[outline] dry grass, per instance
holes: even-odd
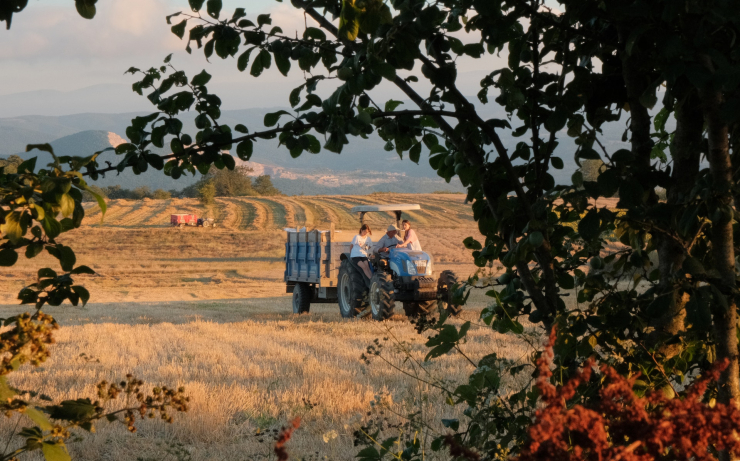
[[[357,221],[348,208],[361,203],[422,203],[422,212],[411,215],[425,249],[434,255],[436,271],[452,269],[465,278],[476,270],[461,242],[465,237],[479,234],[461,195],[404,196],[387,194],[364,197],[300,197],[268,199],[222,199],[206,211],[194,200],[148,201],[112,201],[105,222],[99,226],[100,213],[91,205],[84,226],[62,238],[77,251],[78,263],[92,266],[99,275],[78,278],[92,293],[92,303],[83,308],[49,308],[62,326],[50,360],[40,369],[25,368],[11,377],[12,385],[40,390],[57,399],[94,395],[95,383],[132,373],[149,384],[185,385],[193,404],[190,413],[178,416],[172,426],[149,421],[141,425],[136,435],[129,435],[122,426],[104,426],[72,446],[76,460],[166,459],[167,443],[182,443],[195,460],[229,460],[258,459],[271,453],[272,439],[254,432],[277,429],[295,415],[303,415],[304,423],[288,445],[292,454],[309,459],[353,459],[352,433],[377,397],[388,411],[402,415],[422,409],[434,432],[441,432],[440,418],[460,415],[461,409],[445,405],[439,392],[377,361],[368,366],[358,359],[375,338],[393,337],[408,344],[415,360],[423,360],[425,337],[418,335],[402,314],[385,323],[342,320],[335,304],[314,304],[310,315],[294,316],[283,283],[284,234],[277,226],[289,225],[325,228],[330,218],[348,239],[356,232]],[[487,301],[478,291],[457,324],[467,319],[474,321],[465,350],[474,361],[490,353],[519,360],[528,349],[483,327],[476,318]],[[0,315],[7,316],[22,310],[13,301],[18,290],[32,281],[38,268],[55,263],[47,254],[30,261],[22,259],[13,271],[0,274]],[[446,355],[424,366],[426,372],[454,383],[465,381],[473,368],[459,355]],[[167,227],[170,212],[191,212],[214,215],[223,226],[213,229]],[[392,218],[388,215],[368,214],[377,238]],[[325,444],[322,435],[335,430],[339,437]],[[14,420],[0,422],[0,434],[7,433]],[[391,353],[395,364],[403,366],[404,354]],[[94,362],[81,359],[82,353],[94,357]],[[304,400],[318,405],[309,411]]]
[[[152,386],[159,383],[185,386],[192,399],[192,411],[178,416],[172,426],[157,422],[143,423],[135,436],[120,426],[103,426],[72,447],[76,460],[135,459],[136,455],[161,459],[166,441],[183,443],[196,460],[230,460],[253,459],[270,452],[271,437],[254,437],[255,432],[276,429],[296,415],[302,415],[305,421],[290,443],[290,451],[297,456],[321,455],[334,459],[351,459],[356,450],[352,447],[352,434],[356,424],[366,419],[371,401],[380,397],[389,412],[405,414],[424,408],[425,418],[432,426],[431,434],[441,433],[440,418],[459,417],[461,408],[448,407],[439,392],[408,377],[377,361],[368,366],[358,359],[375,338],[392,337],[408,343],[415,360],[423,360],[425,338],[418,335],[403,315],[383,323],[364,320],[342,321],[335,305],[313,305],[311,315],[295,316],[290,312],[289,298],[249,300],[91,305],[85,308],[57,308],[49,310],[62,324],[51,359],[40,369],[24,368],[10,379],[16,387],[38,389],[59,400],[94,394],[94,385],[101,380],[114,380],[130,372]],[[474,360],[494,352],[508,358],[521,359],[528,349],[483,327],[473,327],[464,351]],[[464,382],[473,368],[459,355],[450,354],[433,361],[424,367],[431,375],[454,382]],[[463,317],[477,323],[477,313],[486,301],[478,292]],[[339,437],[325,444],[322,435],[334,430]],[[403,355],[391,353],[394,363],[402,367]],[[91,363],[79,357],[84,353],[95,358]],[[306,408],[304,399],[318,405],[311,410]],[[14,308],[6,307],[1,314],[9,314]],[[16,421],[4,421],[6,427]]]

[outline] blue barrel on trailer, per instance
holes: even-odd
[[[285,249],[285,264],[284,279],[287,293],[293,293],[293,307],[295,313],[305,313],[309,311],[311,303],[330,303],[337,302],[337,280],[341,253],[349,250],[349,243],[343,242],[333,242],[334,232],[333,224],[329,230],[297,231],[288,228]]]

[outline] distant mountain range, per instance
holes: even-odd
[[[255,146],[255,152],[251,160],[265,171],[271,171],[276,186],[288,194],[362,194],[375,191],[414,192],[431,192],[439,190],[464,191],[457,178],[449,185],[429,166],[427,152],[422,152],[422,159],[418,165],[405,158],[401,160],[395,152],[386,152],[383,148],[385,143],[376,135],[368,139],[354,138],[341,155],[325,151],[315,155],[306,153],[294,160],[285,148],[278,147],[278,140],[259,141]],[[125,130],[132,118],[147,112],[134,112],[117,114],[86,113],[73,115],[45,116],[31,115],[0,119],[0,158],[25,151],[25,145],[50,142],[59,155],[89,155],[112,145],[125,140]],[[109,174],[96,183],[102,186],[117,185],[130,189],[145,185],[155,189],[181,189],[194,183],[199,177],[184,177],[174,180],[157,171],[151,170],[139,176],[127,171],[119,175]],[[232,125],[243,123],[253,131],[263,129],[264,115],[280,108],[260,108],[222,112],[221,122]],[[571,175],[577,168],[573,158],[575,146],[572,140],[563,133],[555,153],[564,160],[564,169],[551,171],[557,183],[569,183]],[[604,139],[610,152],[627,145],[620,140],[624,127],[622,123],[614,123],[604,128]],[[479,106],[483,118],[505,118],[505,114],[495,112],[491,106]],[[520,140],[501,130],[502,143],[511,150]],[[182,116],[185,132],[194,133],[193,115]],[[102,160],[116,164],[118,160],[113,152],[103,154]],[[45,164],[46,154],[34,152],[20,156],[40,155],[39,165]],[[169,153],[166,149],[158,153]]]

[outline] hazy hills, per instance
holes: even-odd
[[[344,168],[335,169],[327,168],[299,168],[289,161],[278,162],[288,165],[287,167],[248,161],[246,165],[254,169],[254,175],[267,174],[272,176],[274,185],[288,195],[324,195],[381,192],[402,192],[427,193],[442,190],[462,190],[461,185],[447,184],[438,177],[433,176],[434,172],[427,164],[417,165],[407,160],[403,163],[394,152],[388,159],[377,166],[379,170],[360,169],[348,170],[347,164],[358,159],[357,153],[346,155],[342,154],[344,162],[339,162]],[[140,175],[135,175],[129,169],[120,174],[110,173],[92,183],[102,187],[116,185],[131,189],[141,186],[168,190],[185,188],[200,179],[200,175],[193,176],[187,175],[175,180],[158,171],[151,169]],[[87,155],[119,144],[126,141],[116,133],[102,130],[88,130],[59,138],[50,143],[57,155]],[[51,162],[52,158],[48,153],[36,150],[28,152],[15,152],[23,158],[38,157],[37,165],[41,167]],[[419,169],[416,175],[408,175],[400,169],[380,169],[389,164]],[[101,161],[109,161],[114,164],[118,159],[112,151],[101,154]],[[382,150],[382,145],[380,151],[384,154],[390,154]],[[359,160],[367,164],[360,155]],[[321,160],[317,165],[326,164]],[[424,176],[429,171],[432,175]],[[27,135],[21,131],[19,135]],[[252,158],[259,158],[258,154]]]
[[[422,152],[422,159],[419,165],[383,149],[385,143],[376,135],[368,139],[354,138],[341,155],[324,151],[314,155],[306,153],[294,160],[286,149],[279,147],[277,140],[258,141],[251,161],[273,168],[279,166],[281,173],[272,173],[275,184],[287,194],[344,194],[380,191],[407,192],[430,192],[438,190],[463,190],[457,179],[451,184],[445,183],[428,164],[426,152]],[[50,142],[61,155],[89,155],[110,146],[109,132],[125,138],[125,129],[134,117],[148,112],[132,112],[115,114],[87,113],[71,115],[46,116],[30,115],[0,119],[0,157],[24,151],[27,144]],[[183,177],[176,181],[156,171],[149,171],[139,177],[128,171],[119,175],[109,175],[97,182],[101,185],[120,185],[128,189],[144,185],[152,188],[181,189],[195,182],[197,178]],[[241,122],[255,132],[263,128],[264,115],[279,108],[253,109],[222,111],[221,123],[233,125]],[[564,160],[564,169],[551,171],[557,183],[568,183],[576,167],[573,157],[575,146],[572,140],[563,133],[555,153]],[[621,122],[605,127],[603,139],[608,149],[613,151],[625,145],[620,140],[624,128]],[[499,107],[477,105],[484,118],[506,118]],[[502,142],[511,150],[521,139],[511,137],[507,131],[501,130]],[[184,114],[181,118],[184,123],[184,131],[191,133],[196,131],[191,114]],[[102,160],[116,164],[118,160],[113,152],[104,154]],[[518,126],[519,122],[513,119],[512,126]],[[102,95],[105,88],[98,88]]]

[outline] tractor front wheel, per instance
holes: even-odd
[[[366,309],[367,305],[366,297],[367,289],[362,275],[352,265],[350,261],[345,259],[341,263],[338,275],[338,301],[342,317],[347,318],[352,318],[358,316]]]
[[[393,316],[395,305],[395,299],[393,282],[391,274],[379,271],[374,274],[371,280],[369,297],[372,314],[373,319],[379,321],[388,319]]]
[[[441,273],[438,282],[438,287],[437,294],[438,298],[437,302],[440,312],[445,311],[452,316],[458,316],[462,311],[462,306],[454,304],[453,300],[455,285],[458,283],[456,275],[452,271],[446,270]]]

